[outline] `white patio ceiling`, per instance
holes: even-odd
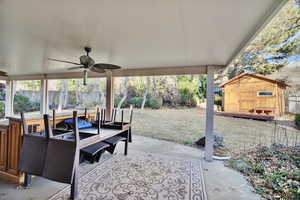
[[[73,61],[78,61],[79,56],[83,54],[82,48],[87,44],[93,48],[91,55],[97,62],[107,62],[121,65],[124,69],[141,68],[184,66],[220,65],[227,65],[241,48],[276,9],[282,4],[285,0],[84,0],[50,0],[46,1],[36,0],[0,0],[0,70],[6,71],[11,75],[42,74],[67,72],[66,68],[72,65],[46,61],[48,57]]]

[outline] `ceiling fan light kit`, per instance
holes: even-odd
[[[82,55],[79,59],[80,63],[73,62],[56,59],[48,58],[48,60],[52,61],[65,63],[77,65],[73,67],[69,67],[68,70],[74,70],[83,69],[83,85],[87,85],[88,71],[99,73],[105,73],[107,69],[108,70],[111,70],[120,69],[121,67],[117,65],[105,63],[95,63],[95,62],[89,55],[89,54],[92,50],[92,48],[90,47],[84,47],[84,49],[86,53],[86,55]]]

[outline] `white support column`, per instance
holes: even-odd
[[[13,84],[14,82],[10,80],[7,80],[6,83],[6,87],[5,104],[5,115],[6,117],[14,115],[13,114],[13,94],[14,96],[13,88]]]
[[[111,74],[109,74],[106,79],[106,119],[108,119],[109,120],[111,116],[112,110],[114,106],[114,96],[113,98],[114,92],[113,93],[114,89],[114,77],[111,76]]]
[[[49,109],[48,100],[48,80],[46,79],[42,79],[41,82],[41,99],[40,110],[41,114],[45,114],[48,113],[48,107]]]
[[[207,69],[207,91],[206,98],[207,96],[206,115],[206,130],[205,149],[205,160],[208,161],[212,161],[213,159],[213,146],[214,140],[213,136],[214,122],[214,68],[208,66]]]

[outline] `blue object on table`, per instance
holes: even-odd
[[[80,129],[91,128],[92,126],[92,124],[91,123],[81,119],[78,119],[78,129]],[[72,118],[70,119],[66,119],[63,121],[71,127],[73,127],[73,120]]]

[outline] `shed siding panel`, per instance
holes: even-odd
[[[228,110],[228,112],[236,112],[239,108],[239,83],[234,83],[236,84],[231,84],[226,87],[225,90],[225,98],[224,96],[225,104],[225,110]]]

